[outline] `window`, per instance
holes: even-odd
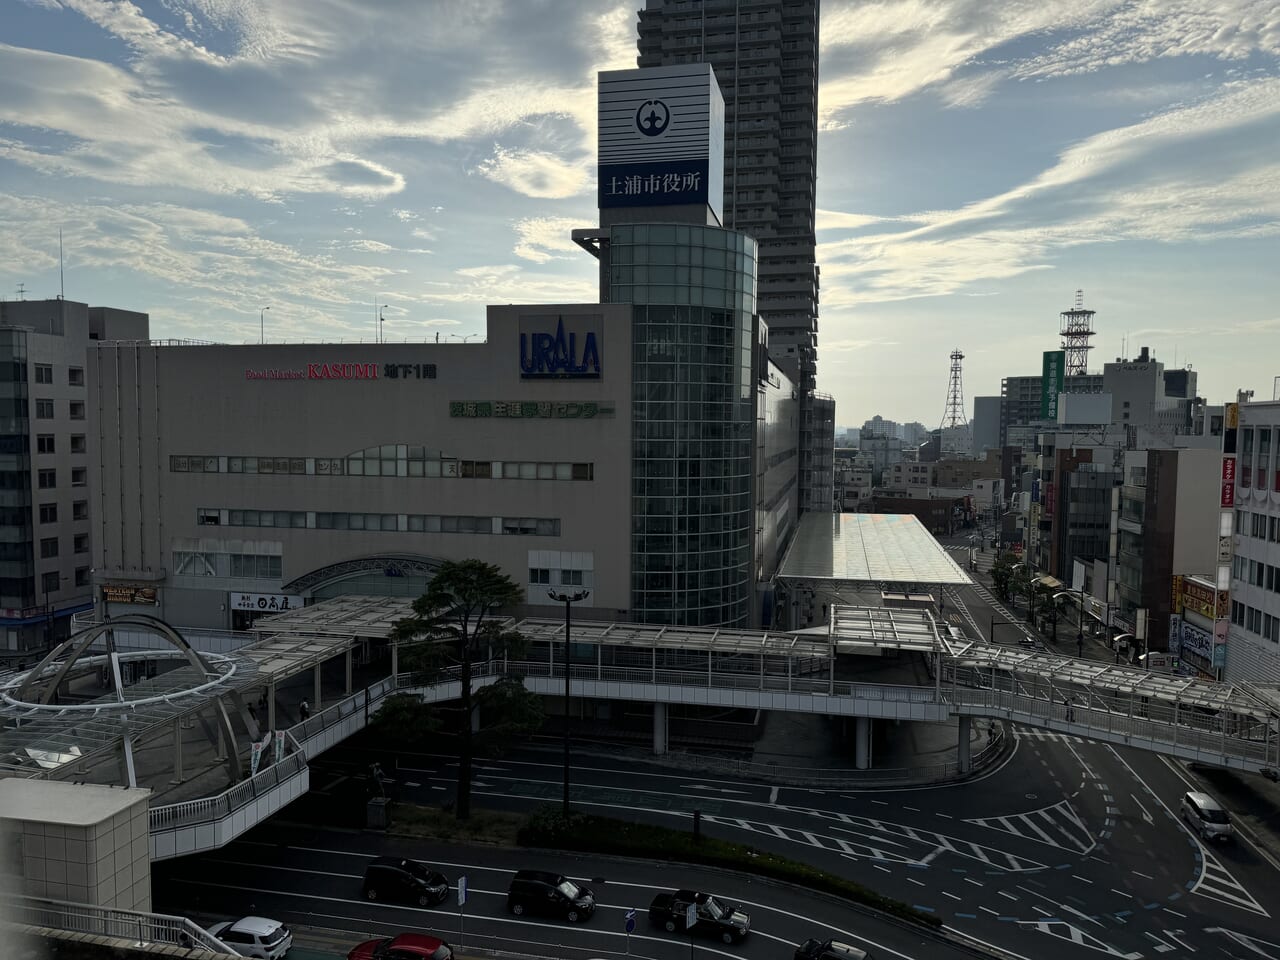
[[[57,503],[46,503],[39,506],[39,522],[42,524],[57,522]]]
[[[220,511],[217,509],[203,508],[198,508],[197,513],[197,525],[220,525]]]
[[[52,571],[41,574],[42,593],[47,595],[54,593],[59,590],[62,578],[57,571]]]
[[[72,386],[83,386],[85,382],[84,377],[84,369],[77,367],[68,367],[68,383]]]
[[[560,584],[568,586],[581,586],[583,583],[583,571],[579,570],[562,570],[560,573]]]
[[[55,453],[55,437],[52,435],[37,435],[37,453],[42,454],[51,454]]]
[[[52,489],[57,487],[56,470],[52,469],[43,469],[38,471],[38,489]]]
[[[35,383],[40,384],[53,384],[53,369],[51,365],[37,363],[35,366]]]
[[[79,554],[87,553],[89,548],[89,539],[88,534],[83,533],[74,535],[73,542],[73,552]]]
[[[75,584],[78,588],[90,585],[90,568],[86,567],[80,567],[75,569]]]
[[[82,401],[71,401],[69,406],[70,416],[71,420],[85,420],[85,403]]]
[[[72,435],[70,438],[70,452],[74,454],[83,454],[87,452],[86,435]]]
[[[59,552],[58,547],[59,545],[57,537],[40,539],[40,556],[45,559],[57,557]]]
[[[88,520],[88,504],[86,500],[73,501],[73,520]]]
[[[530,568],[529,573],[529,584],[550,585],[550,570],[545,568]]]
[[[36,419],[54,419],[54,401],[46,399],[36,399]]]
[[[72,468],[71,475],[71,485],[74,487],[85,486],[87,483],[87,469],[82,467]]]

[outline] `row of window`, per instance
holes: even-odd
[[[35,383],[52,385],[54,381],[54,373],[52,365],[36,363],[34,367]],[[68,385],[73,386],[85,386],[84,369],[80,367],[68,367]]]
[[[37,473],[37,489],[54,489],[58,487],[57,469],[51,468],[47,469],[40,469]],[[87,468],[77,467],[71,469],[71,487],[87,486]]]
[[[1233,575],[1237,580],[1275,592],[1280,592],[1280,568],[1269,564],[1236,555],[1233,559]]]
[[[294,475],[512,479],[531,480],[593,480],[594,463],[459,460],[454,458],[396,456],[396,445],[390,445],[390,454],[384,457],[359,456],[343,458],[309,458],[198,456],[170,456],[171,472],[204,473],[286,474]],[[424,450],[420,446],[409,450]]]
[[[237,553],[174,551],[174,575],[231,577],[257,579],[280,580],[282,576],[282,556],[276,555]]]
[[[38,509],[39,522],[43,524],[58,523],[58,503],[41,503]],[[73,501],[73,520],[89,520],[87,501]]]
[[[55,418],[55,401],[51,399],[36,399],[36,419],[50,420]],[[69,401],[69,417],[73,420],[85,420],[85,403],[81,401]]]
[[[1241,535],[1276,543],[1280,543],[1280,516],[1270,516],[1266,514],[1242,510],[1236,510],[1234,533]]]
[[[1273,642],[1280,643],[1280,616],[1276,616],[1233,600],[1231,616],[1232,623]]]
[[[1280,461],[1275,466],[1274,485],[1270,484],[1271,471],[1272,437],[1275,433],[1275,449],[1280,453],[1280,427],[1263,426],[1258,428],[1246,427],[1241,429],[1238,481],[1242,488],[1256,487],[1261,490],[1274,489],[1280,492]]]
[[[584,570],[563,569],[558,571],[558,577],[553,578],[553,571],[548,568],[529,568],[529,585],[552,585],[554,579],[556,584],[564,586],[582,586],[584,582]]]
[[[38,454],[52,454],[56,452],[56,440],[53,434],[38,434],[36,449]],[[70,436],[70,452],[74,454],[82,454],[87,452],[86,435],[75,434]]]
[[[40,559],[51,559],[59,556],[60,541],[58,537],[40,539]],[[84,554],[89,552],[88,534],[76,534],[73,539],[73,549],[75,554]],[[77,586],[86,585],[77,578]]]
[[[562,521],[558,518],[540,518],[330,512],[242,510],[221,508],[198,508],[197,525],[209,526],[377,531],[382,532],[457,533],[509,535],[560,536]]]

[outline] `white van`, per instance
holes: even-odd
[[[1207,793],[1193,791],[1185,794],[1181,802],[1181,816],[1203,839],[1226,839],[1231,837],[1233,830],[1228,812]]]

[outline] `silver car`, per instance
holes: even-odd
[[[1192,791],[1185,794],[1181,802],[1181,817],[1204,839],[1226,839],[1232,836],[1233,830],[1228,812],[1207,793]]]

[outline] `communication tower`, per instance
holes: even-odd
[[[1083,290],[1077,289],[1074,308],[1060,313],[1061,323],[1062,348],[1065,352],[1065,377],[1087,374],[1088,351],[1092,349],[1090,338],[1094,335],[1093,321],[1096,311],[1085,309],[1083,305]]]
[[[962,377],[962,362],[965,355],[957,347],[950,355],[951,362],[946,409],[942,423],[942,429],[967,426],[963,396]]]

